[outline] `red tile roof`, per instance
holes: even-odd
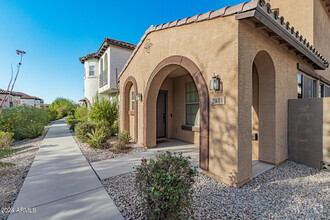
[[[5,90],[4,90],[0,88],[0,94],[9,94],[9,91]],[[22,95],[18,93],[13,91],[11,94],[15,96],[22,96]]]
[[[280,19],[282,27],[286,29],[293,36],[297,39],[306,47],[310,50],[310,52],[324,63],[327,68],[329,64],[327,59],[323,56],[308,42],[306,40],[301,34],[300,36],[298,31],[295,32],[293,27],[290,27],[290,22],[284,23],[284,17],[279,17],[276,12],[272,11],[269,3],[266,4],[265,0],[252,0],[249,2],[244,2],[240,4],[230,7],[228,6],[215,11],[210,11],[203,14],[199,14],[192,17],[189,17],[154,26],[152,25],[148,28],[128,60],[125,65],[118,77],[119,78],[125,70],[134,56],[138,49],[139,49],[149,33],[165,29],[174,27],[212,19],[219,17],[223,17],[241,13],[253,10],[258,8],[258,7],[262,8],[266,8],[270,18],[277,20]],[[330,1],[328,0],[322,0],[325,1]]]
[[[21,95],[21,99],[36,99],[36,97],[32,96],[29,95],[22,92],[17,92],[15,93]]]
[[[130,50],[134,50],[136,46],[136,45],[126,42],[118,40],[117,40],[110,38],[104,38],[104,40],[101,46],[96,53],[86,54],[88,55],[79,58],[79,59],[82,64],[87,60],[93,58],[100,58],[108,47],[111,45],[120,47],[125,48]]]

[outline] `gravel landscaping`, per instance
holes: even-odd
[[[252,180],[241,188],[237,189],[228,186],[201,173],[198,174],[194,187],[193,204],[189,215],[189,219],[293,219],[329,219],[330,213],[329,205],[330,197],[330,173],[324,170],[322,171],[307,167],[293,162],[287,161],[281,165],[270,170],[264,173]],[[140,209],[140,205],[135,188],[135,172],[125,174],[104,180],[103,183],[107,191],[121,212],[125,219],[143,219]]]
[[[0,208],[7,208],[12,207],[27,175],[31,165],[40,146],[42,141],[43,140],[51,125],[46,126],[43,135],[37,138],[18,141],[15,141],[11,147],[13,149],[20,149],[19,151],[12,155],[8,157],[0,160],[3,162],[14,163],[15,166],[3,168],[0,168]],[[8,214],[3,213],[1,209],[0,214],[0,219],[6,219]]]
[[[88,161],[90,163],[94,162],[113,158],[118,157],[127,156],[127,155],[140,153],[145,151],[148,150],[144,148],[132,143],[128,145],[128,149],[123,152],[118,153],[113,151],[110,149],[104,149],[92,148],[88,143],[82,142],[77,138],[74,132],[71,132],[74,139],[84,155]],[[112,137],[108,142],[109,145],[113,145],[117,140],[117,137]]]

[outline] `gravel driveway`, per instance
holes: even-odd
[[[330,195],[330,173],[327,171],[321,171],[288,161],[266,172],[257,177],[242,187],[238,189],[230,187],[201,173],[196,177],[196,181],[194,185],[194,201],[189,215],[189,219],[291,219],[329,219],[330,213],[329,207]],[[134,187],[135,181],[135,173],[133,172],[104,180],[103,183],[107,191],[118,207],[125,219],[143,219],[136,191]]]

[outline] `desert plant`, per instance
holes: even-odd
[[[85,107],[79,107],[75,110],[74,117],[77,119],[81,121],[87,121],[88,119],[88,109]]]
[[[112,135],[117,135],[119,131],[119,129],[118,120],[117,120],[112,127]]]
[[[93,103],[90,108],[89,116],[91,120],[98,123],[99,122],[103,121],[107,122],[111,127],[114,124],[118,117],[118,111],[117,100],[115,99],[112,101],[107,100],[103,98],[100,101],[97,94],[96,96],[93,100]]]
[[[176,153],[167,152],[156,155],[156,159],[151,158],[149,159],[142,158],[142,163],[136,167],[136,188],[141,201],[142,211],[147,219],[180,219],[184,217],[184,212],[190,207],[192,200],[192,192],[193,194],[192,186],[194,182],[194,178],[196,175],[196,168],[192,168],[189,158],[182,156],[182,152],[176,155]]]
[[[13,133],[0,131],[0,149],[9,149],[10,147],[13,142],[13,135],[14,135]]]
[[[131,147],[127,146],[127,145],[124,141],[118,140],[111,149],[113,152],[117,152],[117,153],[121,152],[125,152]]]
[[[94,129],[92,129],[91,132],[87,133],[87,137],[86,140],[90,145],[91,146],[95,148],[100,148],[101,144],[106,140],[106,138],[102,129],[96,128]]]
[[[17,149],[10,149],[10,147],[13,142],[13,133],[0,131],[0,159],[7,157],[11,155],[17,151],[19,150]],[[2,162],[0,160],[0,167],[5,167],[12,166],[15,164]]]
[[[120,133],[119,140],[125,142],[123,143],[128,144],[131,138],[128,132],[127,131],[123,131]]]
[[[30,124],[26,124],[26,125],[15,130],[15,132],[17,139],[23,139],[27,138],[32,139],[37,137],[41,135],[43,135],[42,134],[44,130],[44,125],[40,123],[32,123]]]
[[[94,122],[79,122],[75,127],[75,133],[78,139],[80,139],[82,141],[86,142],[88,137],[87,134],[92,132],[93,128],[95,130],[97,128],[97,124]]]
[[[114,135],[113,132],[112,126],[110,125],[111,124],[105,121],[102,121],[97,123],[97,128],[103,131],[104,135],[105,135],[106,139],[108,139],[112,136]]]
[[[41,134],[40,130],[49,123],[50,119],[49,111],[42,109],[33,107],[23,106],[19,106],[4,110],[0,117],[0,130],[7,132],[11,132],[14,133],[14,140],[18,140],[26,138],[30,138],[32,135],[25,136],[25,134],[34,132],[38,134]],[[33,130],[32,132],[24,131],[29,129],[30,125]]]
[[[21,65],[22,65],[23,55],[27,54],[26,53],[25,51],[17,50],[16,51],[17,55],[21,56],[20,57],[20,60],[17,66],[17,70],[14,78],[14,72],[12,64],[11,67],[11,75],[10,80],[8,84],[7,89],[8,92],[0,102],[0,115],[1,115],[4,108],[3,107],[6,101],[7,103],[8,99],[8,96],[13,93],[12,92],[14,88],[15,84],[19,74]]]

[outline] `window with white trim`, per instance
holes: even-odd
[[[95,74],[95,66],[89,66],[89,76],[94,76]]]
[[[185,114],[186,120],[185,124],[191,126],[199,126],[200,124],[200,115],[199,100],[199,96],[198,91],[194,82],[192,81],[190,82],[186,82],[185,85]]]

